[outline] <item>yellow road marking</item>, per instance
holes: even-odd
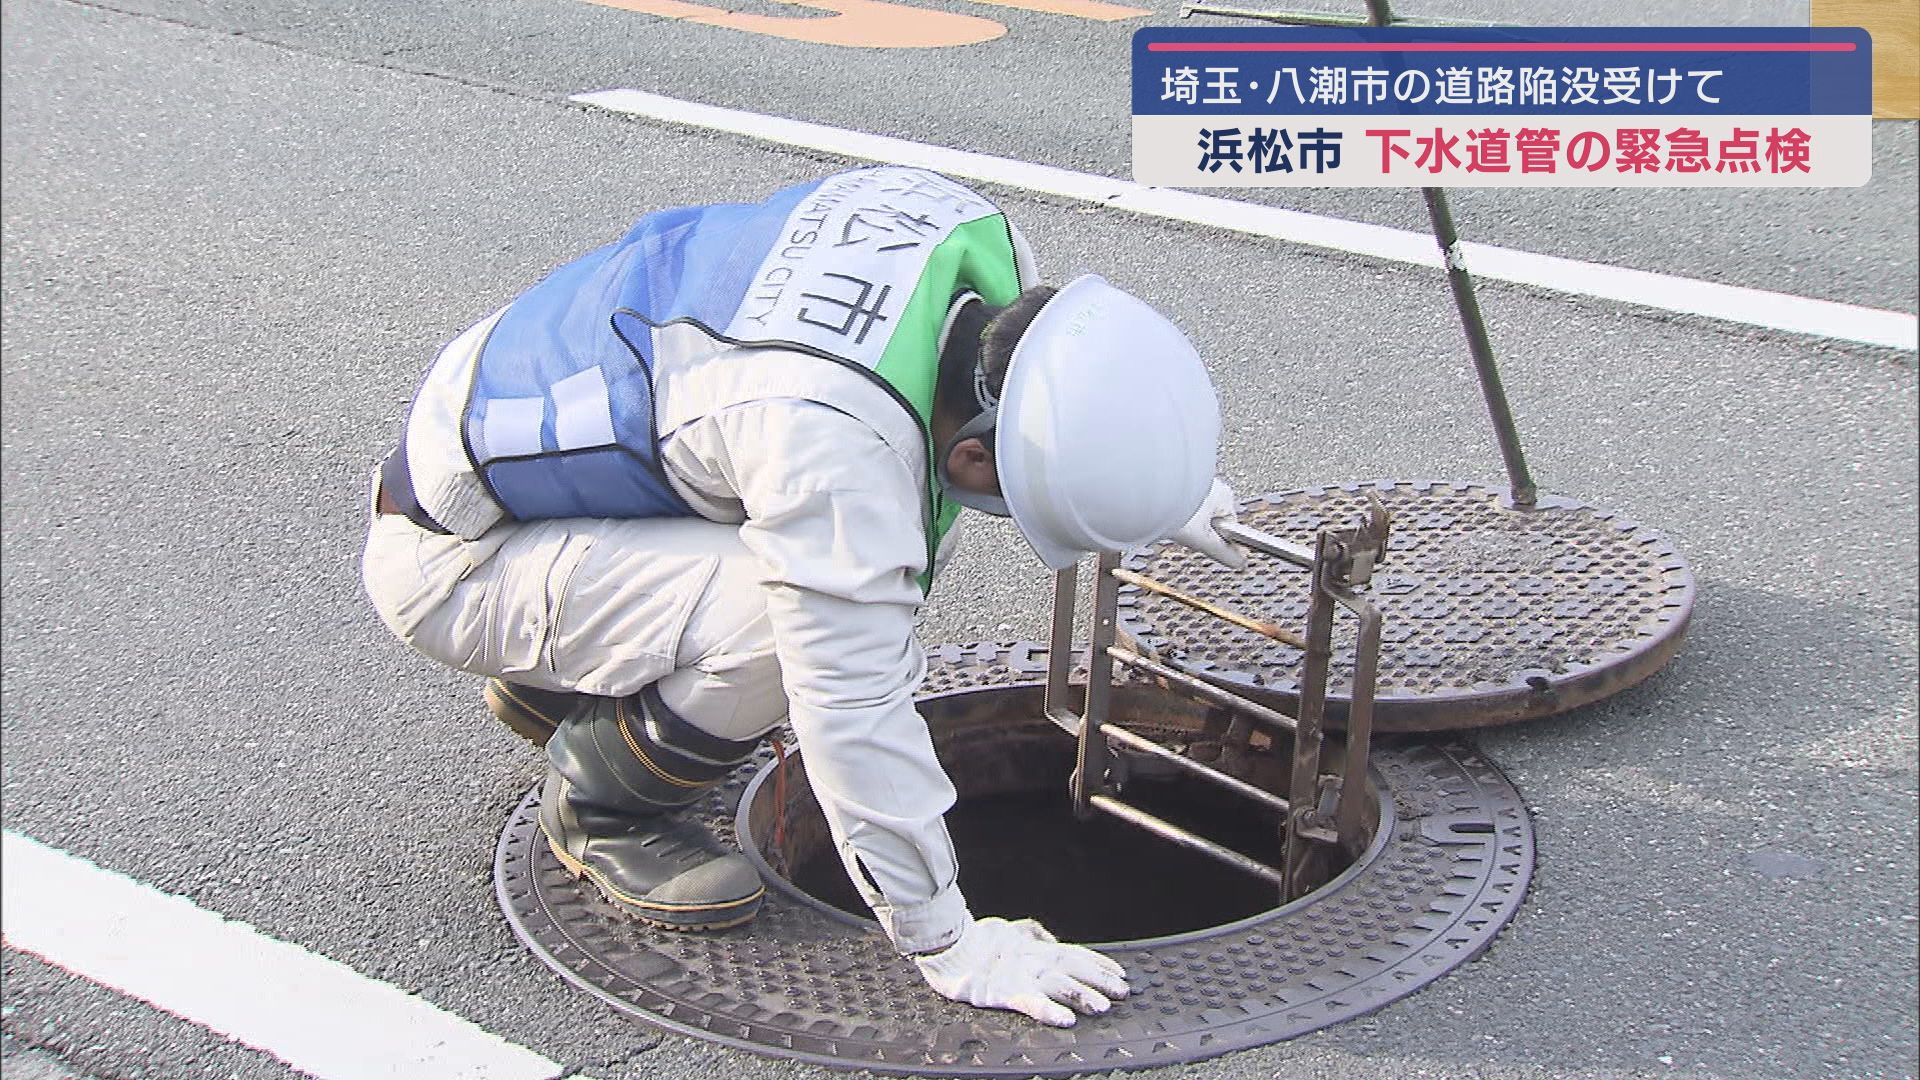
[[[1871,34],[1873,46],[1873,113],[1878,118],[1920,119],[1920,16],[1910,0],[1812,0],[1810,15],[1811,26],[1862,27]]]

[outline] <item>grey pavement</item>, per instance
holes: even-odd
[[[574,108],[564,92],[630,84],[728,104],[770,106],[741,89],[790,47],[559,1],[413,8],[177,3],[158,18],[63,0],[6,0],[4,12],[4,325],[0,699],[5,825],[404,987],[505,1037],[599,1077],[818,1077],[828,1072],[638,1029],[573,992],[518,946],[494,905],[488,872],[503,817],[538,772],[536,755],[484,718],[473,681],[404,652],[367,609],[356,578],[368,469],[386,448],[432,349],[554,265],[615,234],[644,208],[764,191],[835,167],[831,159]],[[1658,524],[1692,562],[1702,585],[1694,630],[1668,672],[1604,705],[1480,738],[1537,810],[1541,863],[1526,908],[1485,957],[1369,1018],[1285,1044],[1151,1075],[1212,1080],[1264,1077],[1902,1077],[1916,1074],[1916,429],[1915,358],[1490,285],[1483,296],[1542,485]],[[1174,312],[1212,364],[1226,409],[1225,473],[1243,491],[1384,476],[1496,477],[1498,465],[1442,283],[1426,272],[999,191],[1053,274],[1096,269]],[[1634,254],[1665,270],[1717,259],[1760,284],[1913,310],[1915,136],[1911,123],[1877,127],[1882,170],[1867,190],[1793,195],[1778,253],[1700,252],[1660,231],[1667,216],[1717,240],[1748,227],[1745,196],[1597,195],[1575,255]],[[95,1076],[286,1076],[285,1066],[8,951],[3,1028],[14,1058]],[[941,120],[944,91],[825,103],[855,54],[813,51],[809,79],[778,80],[788,114],[1092,167],[1110,135],[1059,141],[1059,119]],[[1047,592],[1040,568],[1011,580],[995,553],[1014,541],[992,522],[976,530],[926,612],[928,641],[1041,635]],[[1126,32],[997,11],[1014,36],[1084,34],[1091,54]],[[1021,91],[1037,103],[1079,101],[1065,63]],[[927,61],[960,68],[1019,60],[992,51]],[[1859,212],[1818,248],[1801,242],[1817,224]]]
[[[1009,28],[1005,37],[963,49],[848,51],[651,17],[575,0],[420,0],[400,7],[325,0],[112,0],[104,4],[296,49],[558,100],[581,91],[625,87],[1120,177],[1130,176],[1127,77],[1131,34],[1138,26],[1180,24],[1178,0],[1132,0],[1155,14],[1145,20],[1099,23],[949,0],[943,6],[999,20]],[[1917,213],[1910,194],[1920,179],[1911,124],[1878,128],[1873,184],[1864,189],[1640,192],[1632,189],[1463,190],[1456,195],[1456,215],[1468,239],[1565,256],[1911,312],[1920,304],[1913,281],[1887,272],[1910,258]],[[1619,0],[1605,5],[1606,19],[1624,24],[1805,24],[1807,0]],[[1299,190],[1243,193],[1247,199],[1410,229],[1426,229],[1423,205],[1412,190]],[[1398,6],[1413,14],[1537,23],[1594,22],[1594,8],[1571,0],[1436,0]],[[765,0],[730,0],[725,9],[790,14],[799,10]],[[1320,0],[1300,7],[1354,11],[1360,1]]]

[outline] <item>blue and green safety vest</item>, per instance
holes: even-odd
[[[483,344],[464,411],[464,444],[472,466],[502,510],[519,520],[572,517],[642,518],[693,514],[661,472],[654,403],[652,329],[683,321],[732,346],[771,346],[833,360],[875,379],[929,433],[938,368],[938,339],[954,297],[971,290],[995,306],[1012,302],[1021,288],[1007,219],[986,198],[938,174],[913,168],[879,166],[852,170],[782,190],[763,202],[667,209],[644,216],[619,240],[557,269],[510,305]],[[935,450],[928,435],[928,566],[960,508],[941,496],[933,471]]]

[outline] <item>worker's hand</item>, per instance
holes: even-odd
[[[930,986],[947,998],[980,1007],[1015,1010],[1051,1026],[1068,1027],[1076,1023],[1075,1010],[1091,1016],[1108,1011],[1112,1001],[1129,993],[1124,970],[1118,963],[1090,949],[1060,942],[1039,923],[1030,919],[1012,921],[996,918],[974,920],[955,944],[936,954],[913,958]]]
[[[1233,492],[1227,484],[1216,478],[1206,498],[1191,519],[1167,538],[1198,551],[1231,569],[1242,569],[1246,564],[1246,554],[1216,531],[1218,523],[1237,521],[1237,502]]]

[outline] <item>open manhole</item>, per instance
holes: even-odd
[[[938,754],[955,783],[958,798],[946,821],[961,864],[960,885],[975,916],[1035,917],[1063,940],[1100,943],[1135,941],[1201,932],[1262,914],[1280,905],[1275,886],[1241,870],[1110,816],[1076,821],[1066,780],[1074,766],[1076,740],[1042,717],[1036,688],[982,689],[928,717]],[[784,783],[770,765],[749,784],[737,818],[738,835],[770,884],[795,898],[877,929],[843,868],[804,773],[790,763]],[[1125,787],[1127,802],[1277,868],[1282,862],[1280,815],[1151,759],[1120,753],[1130,775]],[[1203,729],[1205,710],[1148,685],[1121,687],[1115,703],[1120,724],[1163,743],[1200,755],[1232,775],[1267,790],[1284,789],[1292,751],[1284,738],[1222,763],[1218,742]],[[1315,886],[1345,870],[1362,850],[1338,853],[1315,868]],[[1368,838],[1377,833],[1378,798],[1368,814]]]
[[[1383,481],[1296,490],[1244,500],[1240,520],[1253,528],[1310,547],[1320,529],[1360,517],[1374,497],[1393,515],[1389,553],[1364,592],[1384,613],[1374,717],[1377,732],[1424,732],[1490,726],[1562,713],[1629,688],[1656,673],[1676,653],[1692,613],[1696,585],[1687,564],[1660,534],[1627,517],[1566,498],[1543,495],[1535,507],[1515,508],[1503,488],[1458,481]],[[1302,653],[1290,646],[1219,621],[1165,598],[1125,585],[1120,594],[1119,630],[1147,654],[1178,669],[1284,710],[1296,707]],[[1181,546],[1163,544],[1126,560],[1127,568],[1258,619],[1297,627],[1308,611],[1308,572],[1256,554],[1237,572]],[[1343,723],[1351,676],[1348,650],[1338,639],[1329,687],[1328,721]]]
[[[962,800],[949,818],[974,914],[1038,917],[1064,939],[1092,942],[1126,966],[1134,993],[1107,1014],[1054,1030],[1015,1014],[958,1006],[934,994],[873,924],[847,884],[797,761],[779,784],[766,754],[707,799],[702,811],[723,836],[737,823],[742,846],[760,858],[771,889],[758,920],[717,934],[665,934],[628,921],[558,865],[539,834],[536,790],[514,811],[496,858],[496,893],[517,935],[563,977],[627,1015],[674,1031],[756,1052],[878,1072],[947,1075],[1058,1075],[1181,1063],[1288,1038],[1371,1011],[1416,990],[1478,954],[1516,913],[1533,865],[1533,832],[1517,793],[1493,765],[1465,745],[1378,745],[1372,755],[1373,824],[1364,842],[1319,866],[1320,889],[1282,906],[1270,886],[1116,823],[1073,821],[1065,794],[1073,741],[1041,717],[1041,688],[1024,672],[1045,650],[1018,644],[935,651],[928,685],[943,688],[919,703]],[[1278,862],[1274,824],[1146,768],[1129,779],[1127,796],[1253,856]],[[1167,744],[1203,754],[1204,709],[1149,685],[1116,688],[1113,720]],[[1256,783],[1288,756],[1287,746],[1256,743],[1250,752],[1220,765]],[[782,848],[769,851],[778,824]]]

